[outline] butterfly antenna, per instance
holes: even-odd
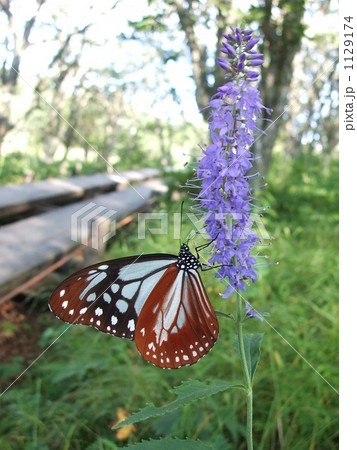
[[[180,213],[180,247],[181,249],[181,244],[182,244],[181,240],[182,232],[182,223],[183,209],[184,201],[181,202]]]

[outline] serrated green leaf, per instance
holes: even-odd
[[[260,359],[260,353],[261,355],[260,349],[261,343],[263,339],[263,333],[257,333],[255,334],[243,334],[244,346],[246,358],[247,363],[250,376],[251,382],[253,382],[254,375],[258,364]]]
[[[177,396],[176,400],[162,407],[156,407],[152,404],[149,404],[144,408],[130,416],[128,419],[113,426],[113,430],[124,426],[142,421],[152,417],[156,417],[161,415],[170,413],[176,409],[201,399],[215,394],[233,387],[245,389],[243,386],[235,382],[229,382],[222,380],[214,380],[211,384],[207,385],[196,380],[190,380],[183,382],[179,387],[174,388],[174,392]]]
[[[216,449],[215,445],[207,442],[188,440],[190,439],[183,440],[172,438],[167,437],[162,439],[156,440],[145,441],[132,445],[125,447],[126,448],[136,448],[142,450],[153,450],[151,449],[160,450],[168,450],[172,449],[177,450],[214,450]]]

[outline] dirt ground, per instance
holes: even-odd
[[[10,300],[0,305],[0,384],[3,389],[24,370],[42,351],[38,343],[43,329],[40,324],[38,319],[43,313],[29,310],[28,306],[23,301],[17,300]]]

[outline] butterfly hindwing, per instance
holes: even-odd
[[[52,295],[49,304],[52,311],[56,316],[65,322],[92,326],[103,332],[134,340],[136,323],[141,310],[152,290],[168,266],[178,259],[173,255],[159,254],[157,255],[149,255],[135,256],[102,262],[88,267],[79,271],[62,282]]]
[[[135,340],[137,347],[144,359],[162,368],[178,368],[182,366],[194,364],[212,348],[218,337],[218,322],[197,270],[178,270],[176,264],[172,264],[166,270],[164,275],[149,296],[138,319]]]

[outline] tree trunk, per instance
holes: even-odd
[[[264,35],[264,48],[265,60],[268,61],[268,65],[262,68],[262,72],[261,81],[259,86],[262,97],[263,105],[273,110],[270,117],[265,111],[262,119],[271,119],[272,123],[265,120],[260,124],[260,128],[268,135],[257,138],[252,151],[260,158],[259,163],[260,169],[266,174],[268,171],[271,160],[274,144],[280,129],[284,122],[284,109],[288,102],[289,89],[293,75],[293,61],[296,54],[300,49],[304,30],[302,22],[304,11],[304,0],[290,0],[289,7],[285,10],[282,9],[282,16],[279,21],[272,17],[273,0],[265,0],[265,4],[263,8],[264,14],[261,25]]]

